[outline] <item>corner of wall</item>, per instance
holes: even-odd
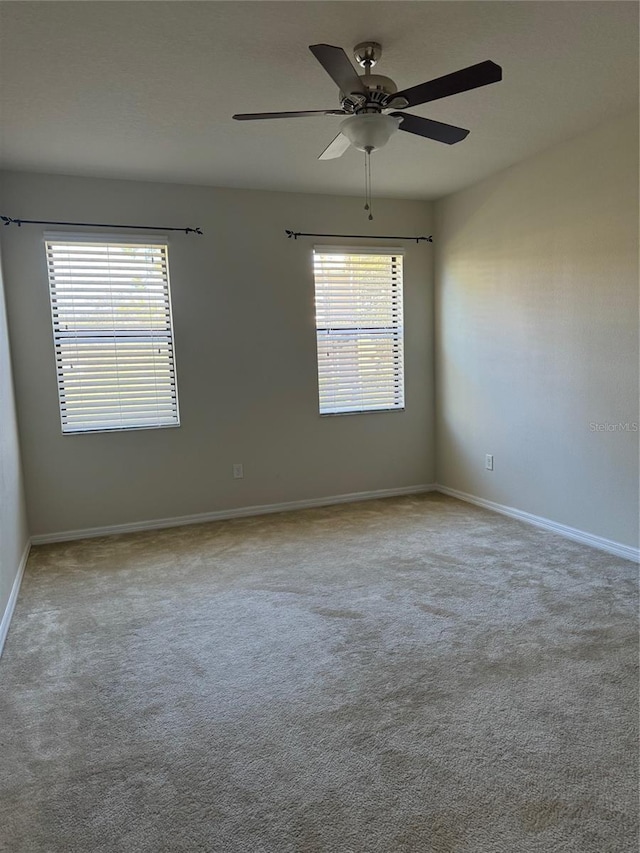
[[[2,259],[0,255],[0,541],[2,545],[0,552],[0,655],[2,650],[17,597],[21,580],[27,560],[30,546],[28,529],[20,448],[11,364],[2,272]]]

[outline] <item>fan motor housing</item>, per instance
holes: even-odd
[[[361,80],[364,86],[370,91],[381,91],[387,94],[395,94],[398,90],[396,85],[392,79],[383,75],[373,74],[366,74],[361,76]]]
[[[360,79],[367,92],[366,96],[359,93],[340,93],[340,101],[342,108],[350,112],[357,112],[368,110],[380,111],[387,96],[395,94],[398,90],[396,84],[391,78],[376,74],[360,75]]]

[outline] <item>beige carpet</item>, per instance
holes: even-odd
[[[636,566],[441,495],[433,494],[34,548],[0,667],[0,849],[14,853],[151,853],[178,851],[217,853],[629,853],[637,852],[637,681]]]

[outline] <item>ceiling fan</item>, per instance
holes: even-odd
[[[469,130],[399,111],[502,80],[502,67],[491,61],[485,61],[421,84],[399,91],[394,81],[385,76],[370,73],[381,57],[382,49],[377,42],[362,42],[354,47],[354,59],[364,70],[362,76],[358,73],[342,48],[325,44],[310,45],[309,49],[339,88],[340,109],[284,112],[237,114],[232,117],[239,121],[318,116],[346,116],[340,126],[340,132],[321,153],[318,159],[325,160],[340,157],[351,145],[368,154],[384,146],[398,129],[407,132],[450,145],[461,141],[469,134]]]

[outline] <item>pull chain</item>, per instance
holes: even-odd
[[[371,156],[371,149],[367,153],[368,180],[369,209],[368,219],[373,221],[372,198],[371,168],[370,154]]]
[[[371,166],[370,162],[371,148],[365,149],[365,203],[364,207],[365,211],[369,211],[368,219],[373,221],[372,204],[371,181]]]
[[[364,210],[369,212],[369,202],[368,181],[368,177],[367,162],[368,154],[365,150],[364,167],[364,189],[365,199]]]

